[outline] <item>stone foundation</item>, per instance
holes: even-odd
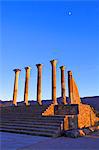
[[[41,114],[44,116],[53,116],[54,114],[54,104],[52,104]]]
[[[45,112],[41,114],[45,116],[57,115],[55,116],[59,115],[64,116],[64,130],[68,130],[73,129],[82,128],[92,126],[94,126],[99,120],[98,116],[97,118],[96,115],[93,110],[90,106],[90,105],[81,104],[77,105],[79,104],[74,104],[60,105],[56,105],[52,104],[44,111]]]
[[[80,104],[79,107],[78,121],[78,128],[89,127],[90,126],[94,126],[97,121],[98,123],[99,119],[99,118],[95,116],[97,115],[95,114],[90,106],[91,105]]]
[[[57,115],[75,115],[79,114],[78,105],[79,104],[68,104],[66,105],[55,105],[54,108],[54,114]]]

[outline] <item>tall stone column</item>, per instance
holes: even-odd
[[[24,101],[26,105],[29,105],[28,100],[28,95],[29,85],[30,73],[30,69],[32,69],[28,66],[29,67],[25,67],[26,73],[25,83],[24,96]]]
[[[61,95],[63,103],[64,104],[66,104],[66,91],[65,78],[65,66],[62,66],[60,67],[61,71]]]
[[[54,60],[49,61],[51,62],[52,68],[52,99],[54,104],[57,105],[57,101],[56,92],[56,66],[57,62],[58,61]]]
[[[13,70],[15,73],[15,77],[14,84],[13,97],[13,105],[17,106],[17,101],[18,87],[18,82],[19,74],[21,70],[19,69],[15,69]]]
[[[37,101],[41,106],[42,104],[42,64],[38,64],[36,65],[38,70],[37,81]]]
[[[73,84],[72,80],[73,82],[72,71],[68,71],[68,85],[69,97],[71,101],[71,105],[73,102]]]

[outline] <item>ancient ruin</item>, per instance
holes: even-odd
[[[38,104],[42,105],[42,64],[38,64],[36,65],[38,70],[37,83],[37,100]]]
[[[57,104],[56,90],[56,67],[57,61],[56,60],[52,60],[51,62],[50,60],[52,67],[52,96],[53,104]]]
[[[29,66],[25,67],[26,75],[25,79],[24,98],[24,104],[26,105],[18,105],[21,104],[17,102],[18,86],[18,82],[19,74],[21,70],[19,69],[15,69],[15,77],[13,95],[13,99],[12,103],[13,105],[6,107],[2,107],[0,108],[2,121],[0,125],[0,131],[2,131],[20,133],[35,135],[39,135],[56,137],[62,135],[64,131],[67,131],[73,129],[81,129],[87,127],[94,126],[98,123],[99,119],[96,115],[93,108],[89,105],[85,104],[82,104],[80,98],[78,88],[76,84],[73,76],[72,71],[68,71],[68,85],[69,101],[65,100],[67,99],[66,94],[66,90],[67,90],[65,82],[66,77],[65,76],[65,66],[61,66],[60,68],[61,74],[61,103],[58,103],[56,89],[56,67],[57,61],[55,60],[51,60],[50,63],[51,63],[52,71],[52,99],[50,103],[43,104],[42,99],[42,64],[37,64],[37,103],[35,104],[29,104],[28,93],[29,95],[29,86],[30,72],[31,68]]]
[[[61,72],[61,95],[63,103],[64,104],[66,104],[66,91],[65,78],[65,66],[61,66],[60,68]]]
[[[24,101],[26,105],[29,105],[28,100],[28,95],[29,85],[30,71],[31,68],[28,66],[29,67],[25,67],[26,73],[25,83],[24,94]]]
[[[14,84],[13,97],[13,103],[16,107],[17,106],[17,102],[18,88],[18,82],[19,74],[21,70],[19,69],[15,69],[13,70],[15,73],[15,79]]]

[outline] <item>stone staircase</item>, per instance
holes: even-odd
[[[9,107],[1,108],[1,114],[0,127],[0,131],[10,132],[17,133],[27,134],[34,135],[39,135],[53,137],[57,137],[61,135],[63,131],[63,128],[64,116],[41,116],[42,112],[48,108],[48,105],[38,106],[40,105],[34,105],[36,106],[31,106],[25,107],[27,106]]]

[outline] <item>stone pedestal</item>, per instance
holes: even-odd
[[[32,69],[28,66],[29,67],[25,67],[26,73],[25,84],[24,95],[24,99],[25,105],[29,105],[28,100],[28,95],[29,85],[30,73],[30,69]]]
[[[65,78],[65,66],[61,66],[60,68],[61,72],[61,95],[63,104],[66,104],[66,91]]]
[[[58,61],[54,60],[49,61],[51,62],[52,68],[52,99],[54,104],[57,105],[57,101],[56,92],[56,66],[57,62]]]
[[[73,104],[73,84],[72,80],[73,82],[72,72],[70,71],[68,71],[68,87],[69,97],[71,101],[71,104]]]
[[[15,73],[15,77],[14,84],[13,97],[13,105],[17,106],[17,101],[18,87],[18,82],[19,74],[21,70],[19,69],[15,69],[13,70]]]
[[[38,64],[36,65],[38,70],[37,81],[37,100],[38,104],[42,105],[42,64]]]

